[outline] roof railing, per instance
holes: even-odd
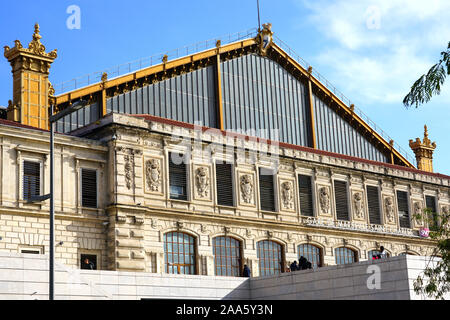
[[[389,143],[391,140],[394,141],[394,148],[402,154],[409,162],[413,164],[415,158],[403,148],[394,140],[372,120],[358,107],[354,105],[354,112],[371,127],[375,131],[379,134]],[[337,97],[345,104],[348,106],[352,106],[352,102],[340,91],[333,85],[324,77],[313,68],[311,73],[330,90]],[[294,51],[284,42],[276,36],[274,35],[275,42],[279,46],[293,58],[307,71],[309,67],[313,67],[309,63],[302,58]]]
[[[257,28],[252,28],[247,30],[218,37],[154,55],[125,63],[105,70],[96,72],[54,85],[54,88],[57,95],[83,87],[100,82],[103,72],[108,73],[108,79],[112,79],[145,68],[162,63],[163,56],[167,54],[168,60],[172,60],[215,47],[218,40],[221,40],[222,45],[250,38],[254,38],[258,33]],[[414,158],[396,142],[358,107],[354,105],[354,112],[388,142],[394,141],[393,147],[403,155],[410,163],[414,163]],[[351,101],[340,91],[322,75],[313,68],[311,73],[330,90],[337,97],[348,106],[352,105]],[[306,70],[312,66],[287,45],[284,41],[274,35],[274,39],[276,43],[302,66]]]
[[[108,73],[108,79],[111,79],[131,73],[138,70],[162,63],[162,59],[166,54],[169,60],[171,60],[179,58],[215,47],[218,40],[221,40],[222,45],[242,40],[243,39],[254,38],[257,34],[257,28],[253,28],[247,30],[214,38],[182,47],[169,51],[164,52],[132,61],[104,70],[95,72],[60,83],[53,85],[56,95],[59,95],[69,91],[75,90],[92,84],[99,83],[104,72]]]

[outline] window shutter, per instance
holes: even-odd
[[[406,228],[410,228],[409,210],[408,207],[408,196],[407,192],[401,191],[397,191],[398,212],[399,216],[400,227]]]
[[[88,169],[81,169],[81,174],[82,196],[82,206],[90,208],[97,208],[97,174],[96,170]]]
[[[217,201],[219,205],[230,206],[234,206],[233,197],[232,165],[228,163],[216,163],[216,175],[217,197]]]
[[[183,157],[181,155],[178,157],[182,158],[180,164],[175,164],[173,161],[172,153],[169,153],[169,172],[170,194],[170,199],[187,200],[187,171],[186,164]]]
[[[25,200],[29,199],[34,196],[40,196],[40,162],[24,161],[23,164],[23,197]]]
[[[372,186],[367,186],[366,191],[367,189],[367,196],[369,215],[369,222],[372,224],[381,224],[381,215],[380,210],[379,195],[379,191],[378,187]]]
[[[347,195],[347,183],[344,181],[339,181],[335,180],[334,182],[335,196],[336,209],[337,219],[340,220],[349,220],[348,200]]]
[[[313,216],[313,203],[312,188],[311,177],[309,176],[304,175],[300,175],[298,176],[299,184],[299,193],[300,207],[300,211],[302,216]]]
[[[427,196],[425,197],[426,203],[426,208],[430,209],[432,213],[432,216],[433,220],[431,226],[430,224],[430,229],[433,230],[433,231],[438,229],[438,220],[436,206],[436,198],[433,196]]]
[[[273,170],[263,168],[259,168],[259,178],[260,196],[260,200],[261,210],[268,211],[275,211],[275,203],[274,180]]]

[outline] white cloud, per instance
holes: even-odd
[[[400,0],[394,1],[383,0],[371,1],[349,1],[339,0],[332,3],[322,0],[317,1],[301,1],[302,5],[309,10],[308,25],[315,28],[329,40],[312,62],[319,70],[327,70],[326,77],[330,79],[348,96],[367,103],[396,103],[400,104],[413,82],[429,69],[440,58],[439,53],[445,49],[450,38],[450,1],[429,0],[425,1]]]

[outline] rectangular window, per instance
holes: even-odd
[[[81,169],[81,180],[82,206],[89,208],[97,208],[97,171],[92,169]]]
[[[42,250],[41,248],[25,247],[24,247],[19,249],[19,252],[25,254],[42,254]]]
[[[170,198],[180,200],[187,200],[187,166],[185,162],[185,158],[182,154],[174,153],[169,153],[169,172],[170,194]]]
[[[260,200],[261,210],[275,212],[275,203],[274,180],[274,175],[273,170],[264,168],[259,168],[259,178],[260,196]]]
[[[302,216],[313,216],[313,205],[312,184],[311,177],[309,176],[304,175],[300,175],[298,176],[299,186],[299,193],[300,207],[300,211]]]
[[[97,255],[91,254],[81,254],[80,257],[80,268],[82,269],[93,270],[97,270]]]
[[[398,214],[399,216],[400,227],[405,228],[410,228],[410,219],[409,215],[408,198],[408,193],[403,191],[397,191]]]
[[[430,210],[431,210],[432,217],[432,221],[430,224],[429,228],[434,231],[438,229],[438,220],[436,204],[436,198],[433,196],[425,196],[426,204],[426,208]]]
[[[24,161],[23,164],[23,200],[27,200],[35,196],[40,196],[40,162]]]
[[[233,195],[233,183],[232,165],[228,163],[222,163],[216,162],[216,175],[217,197],[217,202],[219,205],[230,206],[234,206]]]
[[[335,180],[334,183],[335,195],[336,211],[337,219],[340,220],[349,220],[348,200],[347,193],[347,184],[345,181],[341,181]]]
[[[367,194],[367,198],[369,214],[369,220],[370,224],[381,224],[381,215],[380,211],[379,194],[379,188],[375,186],[367,186],[366,188]]]

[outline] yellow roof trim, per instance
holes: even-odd
[[[163,63],[142,69],[129,74],[108,80],[104,84],[105,89],[111,88],[122,84],[149,76],[165,70],[170,69],[216,56],[218,52],[221,53],[225,53],[230,51],[247,47],[256,44],[255,39],[247,39],[241,41],[228,44],[218,48],[214,48],[170,61],[165,64]],[[78,89],[56,96],[56,103],[57,105],[68,102],[72,100],[80,98],[84,96],[99,92],[103,89],[103,83],[100,82],[83,88]]]
[[[324,85],[310,73],[301,66],[297,61],[292,58],[281,48],[274,42],[271,47],[276,51],[289,62],[293,65],[306,76],[310,78],[312,83],[316,86],[321,90],[325,92],[342,108],[355,120],[367,130],[379,141],[386,147],[389,149],[391,149],[395,156],[396,156],[408,166],[412,168],[416,168],[405,157],[394,148],[380,135],[355,113],[343,102],[329,89]]]
[[[210,58],[220,54],[247,47],[257,44],[256,39],[252,38],[232,43],[216,48],[212,48],[204,51],[163,63],[145,68],[122,76],[101,82],[78,89],[56,96],[56,105],[62,104],[85,96],[100,92],[105,89],[111,88],[164,71],[198,61]],[[415,168],[410,162],[362,119],[355,113],[329,89],[324,85],[310,73],[306,70],[294,59],[273,41],[271,48],[285,59],[305,76],[311,80],[312,84],[327,94],[344,110],[359,124],[372,134],[383,146],[392,151],[392,153],[408,167]]]

